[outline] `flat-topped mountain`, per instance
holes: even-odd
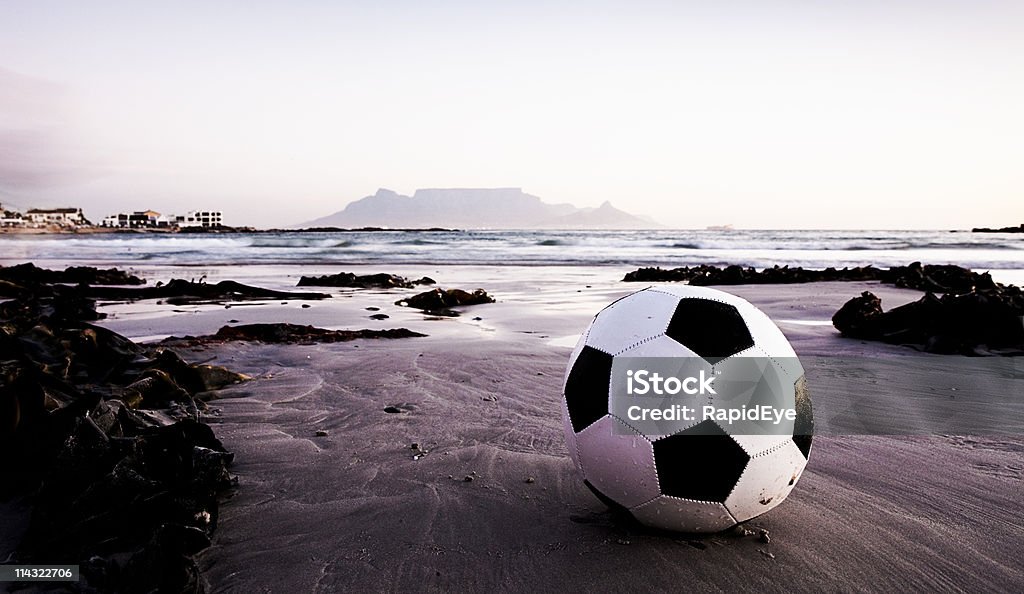
[[[414,228],[440,227],[451,228],[566,228],[617,229],[658,227],[651,222],[617,209],[607,202],[596,208],[579,208],[567,203],[550,204],[517,188],[467,189],[419,189],[411,196],[402,195],[390,190],[381,188],[373,195],[352,202],[339,212],[305,223],[302,227],[339,227],[348,228],[371,227]]]

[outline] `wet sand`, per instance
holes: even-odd
[[[438,320],[390,304],[409,291],[340,291],[336,299],[304,309],[296,303],[230,308],[202,306],[170,318],[137,305],[111,307],[118,315],[106,325],[134,337],[213,332],[223,322],[285,321],[341,328],[405,327],[431,335],[426,338],[302,346],[224,344],[182,354],[193,360],[207,359],[258,379],[224,391],[209,422],[235,456],[240,488],[224,505],[214,543],[198,560],[212,591],[600,590],[869,590],[918,589],[1019,590],[1023,582],[1024,527],[1021,520],[1024,441],[1020,408],[1002,409],[1020,394],[1021,365],[1012,359],[979,359],[922,354],[906,348],[842,339],[826,321],[845,300],[868,288],[883,297],[886,308],[917,299],[921,293],[864,283],[728,287],[763,308],[781,327],[805,362],[818,419],[833,419],[833,434],[816,436],[808,467],[789,500],[748,525],[770,531],[771,543],[732,534],[701,537],[653,533],[614,518],[584,487],[565,450],[559,410],[560,385],[573,339],[602,304],[642,286],[620,285],[614,272],[566,268],[557,281],[543,269],[529,278],[503,271],[448,268],[387,270],[410,276],[430,274],[447,286],[485,287],[500,303],[469,308],[461,318]],[[908,436],[837,435],[861,385],[877,415],[891,402],[894,419],[921,434]],[[972,417],[977,427],[1002,417],[1002,429],[971,438],[941,431],[945,416],[926,424],[907,412],[908,398],[949,415]],[[379,307],[390,319],[369,321],[367,307]],[[860,362],[856,370],[837,362],[838,354]]]

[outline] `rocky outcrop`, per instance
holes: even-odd
[[[150,288],[134,289],[122,289],[110,287],[92,287],[88,292],[89,296],[106,299],[163,299],[167,304],[179,305],[199,303],[218,303],[236,301],[269,300],[318,300],[329,298],[329,294],[321,293],[278,291],[247,285],[229,280],[211,284],[199,281],[188,281],[181,279],[173,279],[166,284]]]
[[[423,292],[408,298],[397,301],[396,305],[412,307],[432,314],[452,316],[459,314],[449,308],[453,307],[490,303],[496,301],[482,289],[477,289],[471,293],[460,289],[444,289],[438,288],[430,291]]]
[[[416,280],[411,280],[401,276],[383,273],[364,275],[357,275],[353,273],[343,272],[334,275],[314,276],[302,276],[296,286],[309,286],[367,288],[413,288],[418,285],[432,285],[437,282],[427,276]]]
[[[145,280],[117,269],[99,269],[92,267],[69,267],[62,271],[58,271],[39,268],[30,263],[26,263],[8,267],[0,267],[0,279],[19,285],[57,283],[99,285],[140,285],[145,284]]]
[[[847,302],[832,318],[833,325],[846,337],[908,345],[933,353],[976,355],[1000,354],[1005,355],[1024,355],[1024,295],[1018,286],[998,287],[959,294],[951,293],[938,297],[930,291],[917,301],[886,311],[882,310],[880,299],[869,291]]]
[[[220,303],[238,301],[267,300],[317,300],[329,298],[330,294],[322,293],[278,291],[251,286],[228,280],[212,284],[192,280],[174,279],[166,284],[160,283],[154,286],[137,288],[130,287],[79,285],[75,293],[78,297],[98,299],[131,301],[149,299],[160,299],[169,304],[176,305],[203,303]],[[54,286],[32,282],[16,282],[0,280],[0,297],[16,297],[28,295],[43,295],[52,293]]]
[[[208,545],[218,522],[218,495],[235,483],[228,470],[232,458],[208,426],[200,422],[210,391],[248,378],[216,366],[189,364],[168,348],[144,348],[115,333],[88,322],[101,317],[80,287],[36,284],[19,297],[0,303],[0,450],[4,458],[0,496],[25,496],[34,508],[28,528],[10,563],[79,563],[83,581],[79,586],[88,591],[201,591],[202,585],[192,555]]]
[[[909,265],[882,269],[871,266],[838,269],[830,267],[823,270],[806,269],[799,267],[777,266],[760,270],[734,265],[723,267],[704,265],[671,269],[653,268],[641,268],[626,274],[622,281],[629,282],[685,282],[699,286],[753,284],[785,284],[832,281],[878,281],[904,288],[910,288],[941,293],[961,293],[979,289],[993,289],[996,285],[988,273],[975,273],[968,269],[953,265],[922,265],[919,261]]]
[[[38,268],[31,264],[0,268],[0,297],[16,297],[31,300],[42,297],[48,299],[98,299],[131,301],[149,299],[160,299],[171,305],[261,300],[317,300],[329,298],[327,293],[277,291],[256,287],[228,280],[212,284],[199,280],[173,279],[165,284],[159,281],[155,286],[142,287],[109,285],[140,285],[146,281],[115,269],[103,270],[86,267],[69,268],[64,271],[56,271]],[[77,284],[74,291],[60,290],[63,283]],[[96,315],[94,308],[90,311],[81,311],[76,315]]]
[[[1013,226],[1000,228],[974,228],[970,231],[978,233],[1024,233],[1024,224],[1014,227]]]
[[[311,326],[286,323],[262,323],[222,327],[214,335],[175,337],[165,339],[164,343],[195,345],[236,341],[247,341],[277,344],[304,344],[346,342],[359,339],[390,339],[420,337],[427,336],[404,328],[377,330],[366,329],[358,330],[330,330]]]

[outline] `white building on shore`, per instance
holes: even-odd
[[[30,226],[37,227],[55,226],[62,227],[73,227],[83,225],[89,225],[90,223],[84,216],[81,208],[70,208],[61,208],[41,209],[37,208],[29,209],[24,215]]]
[[[0,203],[0,227],[23,227],[26,225],[26,221],[20,212],[13,210],[8,210],[3,207],[2,203]]]
[[[129,213],[120,213],[108,216],[103,219],[101,226],[105,227],[124,228],[140,228],[167,227],[171,226],[167,221],[166,217],[158,212],[150,210],[144,211],[137,211]]]
[[[183,217],[177,217],[178,225],[182,227],[218,227],[222,226],[222,211],[190,211]]]
[[[201,227],[222,227],[222,211],[190,211],[184,215],[163,214],[150,210],[127,213],[119,213],[105,217],[102,222],[102,227],[123,228],[178,228]]]

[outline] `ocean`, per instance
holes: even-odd
[[[154,266],[322,265],[493,265],[654,266],[671,267],[702,264],[735,264],[758,267],[784,265],[814,268],[872,265],[883,267],[920,261],[926,264],[955,264],[980,271],[991,271],[996,280],[1018,284],[1024,283],[1024,235],[939,231],[882,231],[662,230],[640,231],[475,230],[471,231],[402,231],[303,233],[176,234],[0,235],[0,265],[32,261],[39,265]]]

